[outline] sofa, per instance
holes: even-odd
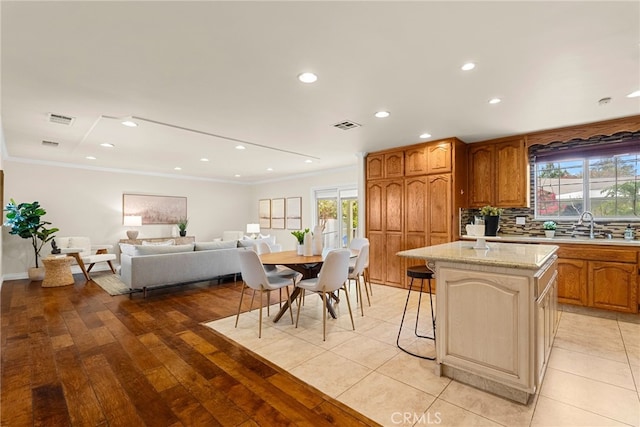
[[[245,235],[242,231],[224,231],[221,238],[215,240],[220,241],[229,241],[234,240],[238,241],[238,247],[251,247],[263,241],[268,244],[271,252],[278,252],[282,251],[282,246],[276,242],[276,238],[275,236],[259,234],[256,239],[250,237]]]
[[[234,277],[239,274],[240,270],[238,251],[249,249],[244,247],[238,247],[238,240],[223,242],[199,242],[183,245],[174,245],[169,241],[165,244],[151,244],[133,245],[121,244],[121,262],[120,273],[121,281],[134,290],[142,290],[145,297],[149,288],[198,282],[233,275]]]

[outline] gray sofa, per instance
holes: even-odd
[[[120,272],[121,280],[132,289],[143,290],[145,298],[149,288],[164,286],[190,283],[239,274],[240,270],[238,251],[247,250],[243,247],[237,248],[237,242],[206,242],[184,245],[156,246],[130,245],[126,247],[121,246],[122,251]]]

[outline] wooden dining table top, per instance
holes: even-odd
[[[321,255],[314,255],[310,256],[298,255],[296,250],[291,251],[284,251],[261,254],[260,257],[261,262],[266,265],[293,265],[308,264],[323,263],[325,258]],[[357,256],[358,252],[357,250],[351,250],[351,257]]]

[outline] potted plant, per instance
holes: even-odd
[[[179,230],[179,234],[181,237],[185,237],[187,232],[186,231],[187,226],[189,221],[187,217],[182,217],[177,221],[177,226]]]
[[[543,223],[543,227],[545,234],[546,238],[550,238],[554,237],[556,228],[557,228],[557,224],[553,221],[546,221]]]
[[[306,230],[300,230],[292,231],[291,233],[296,239],[298,243],[297,247],[297,251],[298,255],[302,255],[303,253],[304,237],[306,233],[309,233],[309,228],[304,229]]]
[[[480,215],[484,216],[485,226],[485,236],[496,236],[499,228],[499,219],[504,209],[495,207],[487,205],[480,209]]]
[[[9,234],[17,235],[25,239],[31,239],[33,249],[35,258],[35,267],[30,267],[28,271],[30,280],[43,280],[44,276],[44,267],[39,266],[39,262],[40,253],[44,245],[55,237],[53,234],[60,230],[57,228],[47,228],[51,223],[41,219],[47,212],[40,206],[38,200],[31,203],[23,203],[17,204],[12,198],[5,208],[6,212],[6,217],[5,226],[10,227]]]

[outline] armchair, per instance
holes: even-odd
[[[73,257],[83,273],[87,281],[91,280],[89,273],[95,264],[99,262],[107,262],[114,275],[116,271],[111,261],[116,260],[116,255],[108,253],[108,249],[112,249],[112,245],[92,245],[89,237],[62,237],[55,239],[62,254]],[[88,269],[85,265],[89,264]]]

